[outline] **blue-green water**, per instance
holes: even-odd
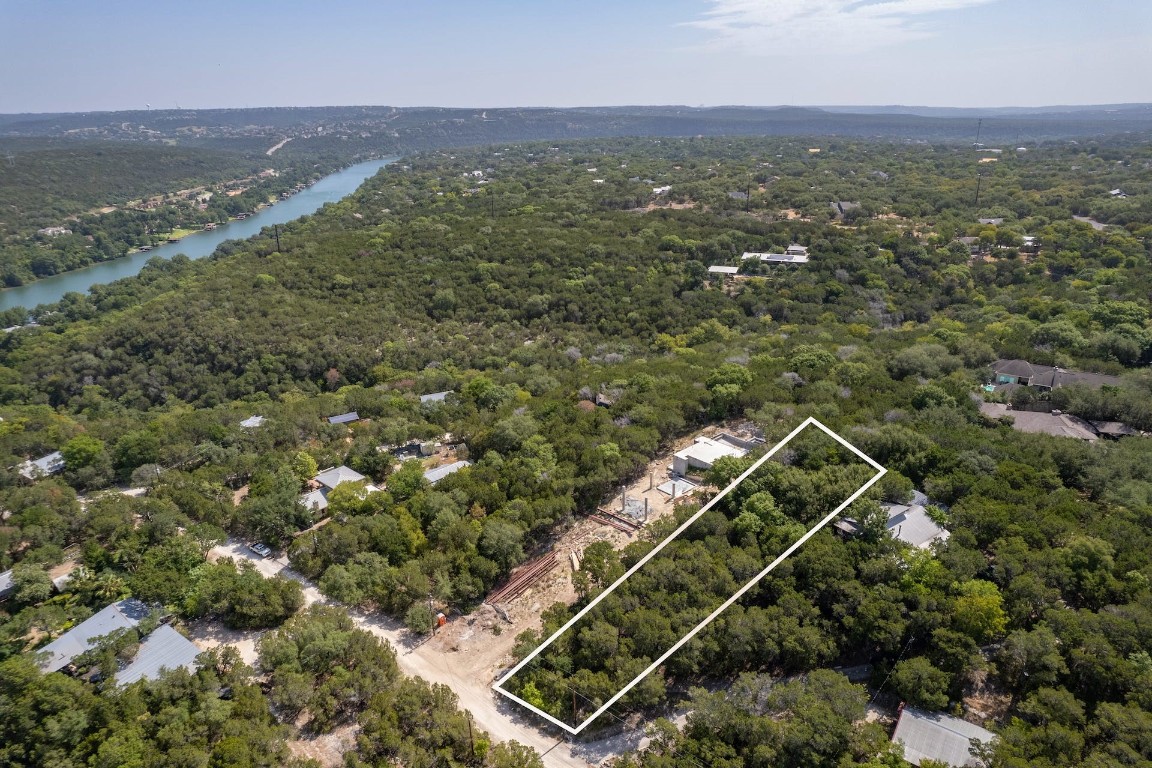
[[[264,227],[284,223],[315,212],[326,203],[335,202],[349,195],[381,168],[397,159],[392,157],[357,164],[323,178],[311,186],[272,206],[259,211],[248,219],[230,222],[213,230],[190,235],[177,242],[159,246],[148,252],[142,252],[43,279],[29,284],[0,291],[0,310],[19,306],[33,308],[40,304],[56,303],[68,292],[87,292],[91,286],[110,282],[137,274],[151,258],[169,259],[180,253],[196,260],[210,255],[219,244],[227,240],[249,238],[259,233]]]

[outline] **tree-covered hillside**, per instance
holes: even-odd
[[[661,721],[651,745],[619,766],[900,766],[882,727],[863,721],[868,694],[828,668],[872,663],[871,691],[985,723],[1000,735],[988,766],[1120,766],[1152,761],[1150,712],[1152,467],[1147,436],[1092,440],[1020,432],[979,412],[990,399],[1151,430],[1152,173],[1149,147],[1130,138],[989,153],[969,147],[823,139],[637,139],[501,146],[418,155],[388,167],[352,196],[280,231],[223,247],[211,260],[155,262],[137,278],[68,298],[0,341],[1,567],[13,566],[18,587],[0,615],[0,655],[10,660],[114,597],[131,594],[165,606],[181,621],[272,628],[260,662],[277,722],[357,723],[356,765],[387,765],[412,753],[388,712],[419,710],[422,692],[392,683],[387,660],[375,672],[388,694],[366,699],[349,674],[330,672],[303,651],[311,619],[358,648],[337,617],[289,618],[300,606],[293,588],[228,562],[203,565],[203,551],[229,533],[269,543],[337,604],[426,626],[428,602],[469,612],[507,575],[679,441],[712,423],[749,420],[771,445],[813,415],[890,469],[857,509],[861,535],[841,538],[824,529],[604,720],[691,711],[683,730]],[[804,489],[838,487],[832,474],[801,483],[800,470],[831,473],[829,452],[797,450],[747,498],[737,495],[677,552],[697,568],[669,581],[660,605],[685,607],[669,618],[614,603],[532,682],[548,707],[564,694],[558,670],[594,710],[662,640],[691,623],[693,606],[754,566],[806,515]],[[519,639],[522,656],[668,531],[656,524],[627,549],[586,549],[574,604],[544,609],[542,628]],[[885,535],[875,503],[906,500],[923,490],[951,538],[920,551]],[[1000,357],[1116,376],[1105,385],[986,392]],[[298,502],[318,468],[345,464],[382,491],[353,484],[333,489],[322,514]],[[443,443],[472,465],[431,484],[420,462],[394,459],[412,445]],[[21,461],[61,449],[64,472],[29,485],[16,471]],[[461,721],[445,714],[444,765],[494,760],[463,752]],[[54,598],[46,584],[49,568],[72,557],[85,571]],[[742,254],[782,251],[794,243],[806,247],[809,261],[774,265]],[[91,494],[118,482],[148,488],[144,498]],[[734,461],[709,478],[718,487],[744,466]],[[361,418],[349,426],[326,419],[352,410]],[[716,264],[740,268],[734,277],[708,273]],[[69,685],[50,675],[22,686]],[[255,413],[266,419],[258,429],[239,425]]]

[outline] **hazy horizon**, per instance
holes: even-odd
[[[64,0],[47,5],[0,0],[0,69],[13,74],[0,95],[0,113],[25,113],[332,105],[428,105],[466,108],[679,105],[897,106],[984,108],[1152,103],[1152,86],[1138,73],[1152,71],[1152,4],[1137,0],[1102,0],[1093,4],[1064,0],[638,0],[627,4],[590,0],[578,6],[554,3],[531,6],[500,0],[480,6],[452,0],[434,6],[355,0],[332,6],[259,0],[239,5],[209,0],[174,13],[169,6],[130,0],[111,6]]]

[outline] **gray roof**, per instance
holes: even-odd
[[[158,678],[163,669],[172,670],[183,668],[194,671],[196,658],[201,652],[194,644],[170,626],[162,625],[149,635],[141,644],[134,660],[116,675],[117,685],[124,686],[142,679],[154,680]]]
[[[240,422],[240,426],[246,428],[259,428],[265,421],[265,417],[257,415],[254,415]]]
[[[323,486],[332,489],[345,482],[360,482],[366,480],[365,476],[346,466],[343,465],[325,470],[317,474],[313,479]]]
[[[992,366],[995,374],[1029,379],[1028,384],[1052,389],[1073,384],[1083,384],[1096,388],[1103,386],[1118,386],[1123,382],[1120,377],[1111,375],[1067,370],[1058,367],[1035,364],[1019,359],[997,360]]]
[[[341,424],[354,422],[360,420],[358,415],[355,411],[334,416],[328,418],[328,422],[331,424]]]
[[[13,571],[10,569],[1,573],[0,574],[0,598],[5,597],[9,594],[15,591],[15,585],[13,577]]]
[[[892,741],[904,745],[904,759],[917,766],[924,760],[935,760],[957,768],[980,765],[969,752],[972,738],[981,743],[990,743],[996,735],[983,728],[957,718],[937,713],[932,713],[906,706],[902,711]]]
[[[738,271],[738,267],[718,265],[708,267],[708,272],[714,274],[736,274]]]
[[[471,466],[471,462],[462,460],[446,465],[429,470],[424,473],[424,479],[433,485],[447,476],[467,467]]]
[[[1005,219],[998,217],[992,217],[988,218],[979,218],[977,223],[988,225],[999,225],[1003,223]]]
[[[63,470],[65,466],[65,462],[60,452],[56,451],[38,459],[26,461],[20,465],[18,471],[24,477],[31,480],[57,473]]]
[[[301,496],[300,500],[304,507],[316,511],[322,511],[328,508],[328,504],[324,490],[317,489]]]
[[[1099,434],[1107,436],[1130,436],[1140,434],[1139,431],[1121,422],[1109,421],[1089,421]]]
[[[1011,417],[1013,428],[1017,431],[1029,433],[1068,437],[1094,442],[1098,439],[1096,431],[1091,424],[1077,417],[1067,414],[1011,410],[1003,403],[982,403],[979,410],[984,416],[995,419],[1005,416]]]
[[[443,402],[452,391],[442,391],[444,392],[439,392],[422,395],[420,397],[420,403],[437,402]]]
[[[46,673],[56,671],[66,666],[79,656],[95,646],[98,639],[115,631],[134,628],[143,619],[148,616],[149,610],[142,602],[134,598],[129,598],[106,607],[88,619],[62,635],[36,652],[42,659],[40,663],[41,669]]]
[[[922,504],[902,505],[884,505],[888,517],[886,528],[893,537],[917,548],[927,548],[933,541],[947,539],[950,534],[938,525],[928,516],[926,508]]]

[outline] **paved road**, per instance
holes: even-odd
[[[570,744],[557,733],[546,733],[539,729],[529,713],[504,700],[490,689],[491,681],[478,679],[467,666],[467,659],[458,654],[441,653],[424,645],[411,646],[407,633],[400,623],[383,616],[348,609],[349,615],[358,626],[387,641],[396,652],[399,667],[405,674],[447,686],[457,694],[460,706],[472,713],[475,722],[498,742],[516,740],[541,752],[546,768],[587,768],[598,765],[607,758],[645,745],[648,740],[639,733],[623,734],[584,744]],[[306,605],[319,604],[335,605],[322,595],[316,586],[289,567],[286,559],[262,558],[237,540],[231,540],[210,550],[209,558],[214,560],[220,557],[250,560],[267,579],[279,575],[301,582]]]

